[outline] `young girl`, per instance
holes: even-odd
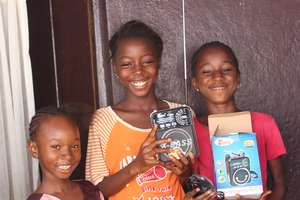
[[[79,163],[81,158],[80,145],[80,136],[78,128],[74,122],[66,115],[55,108],[48,107],[38,111],[31,121],[29,130],[30,132],[30,138],[28,142],[28,147],[30,152],[33,157],[39,159],[39,161],[42,173],[42,181],[34,193],[29,196],[27,200],[88,200],[101,200],[100,194],[97,188],[91,183],[87,181],[73,181],[69,180],[69,177]]]
[[[158,99],[154,91],[159,69],[163,47],[162,41],[158,34],[149,27],[143,23],[138,21],[130,21],[125,24],[114,34],[109,43],[114,71],[116,76],[124,87],[126,92],[125,98],[115,105],[99,109],[94,115],[90,128],[89,134],[86,167],[86,178],[90,180],[100,188],[105,197],[110,197],[110,199],[145,199],[149,200],[160,199],[174,199],[183,200],[184,194],[178,176],[182,176],[186,175],[190,166],[190,161],[182,156],[180,160],[174,160],[168,164],[161,163],[157,158],[157,154],[164,151],[169,151],[160,149],[157,145],[171,141],[167,139],[163,140],[155,140],[155,128],[151,129],[152,125],[149,116],[152,111],[176,107],[178,104]]]
[[[202,45],[194,54],[192,60],[192,73],[193,75],[192,84],[195,90],[201,94],[206,104],[208,113],[200,117],[195,126],[198,134],[198,144],[201,152],[206,152],[201,154],[197,162],[197,169],[200,174],[206,176],[212,180],[214,180],[213,162],[212,157],[212,152],[207,124],[208,124],[208,115],[213,114],[236,112],[240,110],[236,106],[234,99],[234,95],[240,82],[240,73],[238,65],[238,61],[232,49],[226,45],[220,42],[212,42]],[[260,160],[264,191],[267,191],[267,163],[269,164],[273,180],[272,193],[268,199],[282,199],[285,191],[283,168],[280,158],[280,156],[286,153],[285,147],[282,140],[279,130],[273,118],[267,114],[256,112],[251,112],[253,130],[256,134]]]

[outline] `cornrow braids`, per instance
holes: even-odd
[[[48,106],[50,107],[45,107],[37,111],[36,113],[31,119],[29,126],[29,135],[31,140],[34,140],[40,127],[42,124],[44,122],[50,118],[53,117],[57,117],[59,116],[64,117],[71,121],[71,122],[75,124],[75,123],[72,118],[60,109],[56,107],[52,106]]]
[[[121,26],[118,30],[112,37],[109,42],[109,46],[111,55],[111,58],[114,59],[120,42],[125,39],[132,38],[141,38],[145,39],[149,41],[154,45],[158,58],[160,59],[162,54],[163,48],[163,42],[161,38],[154,30],[144,23],[140,21],[136,20],[131,20]]]
[[[238,60],[232,48],[225,44],[219,41],[213,41],[204,44],[197,49],[192,56],[191,65],[192,76],[195,77],[196,73],[196,69],[197,69],[196,65],[199,58],[207,49],[216,48],[222,49],[232,57],[233,63],[236,69],[238,74],[240,74],[239,65]]]

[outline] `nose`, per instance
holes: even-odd
[[[135,69],[135,73],[140,74],[142,72],[143,68],[142,64],[138,61],[135,63],[134,71]]]
[[[223,78],[223,74],[222,71],[218,70],[217,70],[213,72],[213,78],[216,79],[222,79]]]
[[[64,148],[61,152],[61,156],[65,158],[65,159],[69,159],[73,156],[72,152],[70,148]]]

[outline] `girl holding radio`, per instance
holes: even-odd
[[[208,129],[208,115],[213,114],[230,113],[239,111],[234,100],[234,95],[240,83],[240,74],[238,61],[232,49],[228,46],[220,42],[217,41],[204,44],[193,54],[192,61],[192,85],[195,90],[200,93],[206,103],[207,111],[207,115],[200,117],[195,126],[198,136],[198,144],[201,152],[207,152],[201,154],[196,161],[196,168],[201,175],[204,175],[214,181],[214,177],[212,153]],[[256,134],[261,168],[264,192],[267,190],[267,164],[269,164],[273,181],[272,192],[268,197],[268,199],[276,200],[283,199],[285,188],[282,162],[280,157],[286,153],[286,150],[281,137],[280,132],[273,118],[267,114],[256,112],[251,112],[252,128]],[[238,196],[239,200],[245,198]]]
[[[159,110],[177,107],[180,105],[166,101],[157,98],[154,91],[159,69],[163,47],[163,43],[159,35],[144,23],[137,21],[130,21],[120,27],[120,29],[114,34],[109,43],[113,67],[116,76],[124,87],[126,93],[125,98],[115,105],[102,108],[96,111],[94,115],[90,126],[88,142],[86,166],[86,178],[98,186],[105,196],[110,199],[169,199],[182,200],[185,195],[180,182],[179,178],[188,174],[191,170],[190,160],[182,156],[178,160],[174,160],[168,164],[164,164],[157,159],[157,155],[162,152],[167,152],[170,150],[158,148],[160,144],[170,142],[169,139],[157,140],[155,138],[156,128],[153,128],[149,117],[154,110]]]

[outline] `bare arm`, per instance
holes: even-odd
[[[284,198],[285,190],[284,172],[282,162],[280,157],[269,161],[269,163],[273,180],[272,192],[268,197],[269,200],[281,200]]]
[[[157,153],[165,152],[169,150],[157,148],[159,144],[170,142],[168,139],[160,140],[155,140],[154,136],[156,132],[156,128],[152,128],[151,132],[142,145],[140,151],[135,160],[115,174],[106,177],[97,185],[105,197],[108,197],[118,192],[123,188],[137,175],[144,172],[153,166],[160,163],[156,158]]]

